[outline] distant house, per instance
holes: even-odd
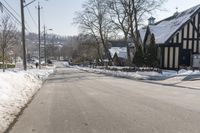
[[[154,23],[155,18],[151,17],[150,19],[149,17],[149,25],[145,27],[140,30],[140,36],[143,43],[144,48],[145,47],[150,44],[151,35],[154,34],[156,43],[158,47],[158,56],[160,60],[160,66],[161,68],[170,69],[178,69],[182,66],[191,66],[192,64],[192,56],[200,53],[200,5],[196,6],[182,12],[177,12],[172,16],[165,19],[156,23]]]
[[[122,66],[126,65],[126,62],[128,58],[127,51],[127,45],[128,45],[130,52],[131,60],[133,57],[134,45],[132,43],[119,40],[115,40],[117,41],[109,41],[109,51],[113,60],[113,65]]]
[[[113,60],[113,65],[120,66],[124,66],[126,64],[127,56],[127,48],[125,47],[111,47],[109,50],[112,58]]]

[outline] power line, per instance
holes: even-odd
[[[18,17],[22,17],[18,14],[20,13],[16,13],[18,12],[13,8],[12,7],[6,0],[3,0],[11,10],[15,12],[15,13]]]
[[[41,14],[42,19],[44,24],[46,24],[45,14],[45,10],[43,10]]]
[[[13,21],[19,25],[21,25],[21,21],[7,8],[1,1],[0,4],[2,6],[3,12],[4,10],[6,14],[10,16]],[[24,29],[28,32],[31,32],[32,31],[29,25],[26,23],[26,28]],[[10,3],[6,2],[7,6],[8,4],[9,6],[17,15],[19,15],[9,4]]]
[[[0,2],[0,3],[4,10],[5,8],[7,12],[7,13],[11,15],[9,16],[11,16],[20,24],[21,24],[20,20],[8,9],[5,5]]]
[[[6,14],[10,16],[13,21],[19,25],[21,25],[21,21],[10,11],[7,7],[4,7],[6,6],[1,3],[2,4],[4,9],[7,9],[5,10],[4,10]],[[25,27],[26,31],[31,32],[32,31],[29,25],[26,23],[26,29]]]
[[[28,7],[26,7],[27,10],[29,15],[31,18],[35,26],[37,27],[37,24],[32,15]]]

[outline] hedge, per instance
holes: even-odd
[[[6,65],[7,67],[5,68],[15,68],[15,64],[8,64]],[[0,68],[2,69],[3,68],[3,64],[0,63]]]

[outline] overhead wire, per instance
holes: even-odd
[[[37,27],[37,24],[32,15],[29,8],[27,6],[26,10],[27,8],[28,13],[32,20],[35,26]]]
[[[28,13],[31,18],[31,19],[36,27],[37,27],[37,24],[32,15],[28,6],[26,8]],[[26,3],[26,2],[25,1],[25,3]]]
[[[21,16],[9,3],[5,0],[3,0],[9,8],[13,11],[14,11],[14,12],[18,17],[22,17]]]
[[[4,4],[0,2],[0,3],[3,8],[3,10],[4,8],[6,12],[7,10],[7,14],[15,19],[17,23],[21,24],[21,21],[8,9]]]
[[[6,7],[1,1],[0,4],[4,7],[2,8],[7,10],[4,10],[8,13],[6,14],[9,15],[12,19],[12,20],[21,25],[21,21]],[[17,13],[15,9],[13,8],[12,7],[9,3],[4,0],[3,0],[10,9],[19,17],[22,17],[18,14],[20,13]],[[25,24],[25,30],[28,32],[32,32],[31,28],[30,27],[26,21]]]

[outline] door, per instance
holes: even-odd
[[[185,49],[184,48],[181,52],[180,60],[181,64],[181,66],[190,66],[191,58],[191,50]]]

